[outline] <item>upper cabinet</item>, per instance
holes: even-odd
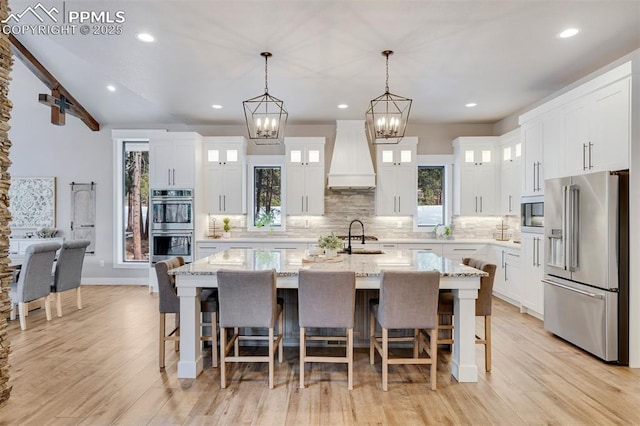
[[[453,140],[454,152],[454,214],[466,216],[485,215],[494,215],[499,214],[500,204],[498,195],[500,191],[499,170],[500,157],[497,153],[497,137],[461,137]]]
[[[525,151],[523,173],[523,195],[541,194],[544,190],[544,179],[570,176],[602,171],[628,169],[631,136],[632,88],[632,62],[627,62],[579,86],[520,116]]]
[[[246,141],[244,137],[204,137],[203,154],[205,181],[205,208],[207,213],[214,214],[246,214]]]
[[[411,216],[416,213],[417,199],[417,151],[418,137],[404,137],[398,144],[394,145],[381,144],[376,146],[377,168],[376,197],[376,216]]]
[[[629,168],[630,118],[631,109],[630,100],[630,76],[598,90],[574,101],[564,107],[562,111],[564,130],[564,148],[567,174],[574,175],[600,171],[625,169]]]
[[[184,133],[168,133],[162,137],[154,137],[150,138],[149,146],[150,156],[150,186],[155,189],[174,188],[189,188],[193,189],[195,185],[196,145],[197,134],[186,132]]]
[[[325,161],[324,157],[325,137],[286,137],[285,141],[286,161],[286,183],[287,205],[286,211],[288,215],[324,215]]]
[[[520,214],[521,174],[521,166],[523,154],[523,145],[520,138],[520,129],[518,128],[499,137],[498,141],[501,158],[500,169],[501,173],[500,209],[502,215],[516,215]]]

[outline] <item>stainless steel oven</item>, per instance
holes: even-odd
[[[151,262],[154,263],[166,260],[175,256],[180,256],[184,258],[185,262],[193,262],[193,231],[156,231],[151,233],[151,248],[152,246]]]
[[[521,197],[521,232],[544,233],[544,196],[538,195],[536,196],[525,196]]]
[[[153,189],[151,195],[151,203],[152,207],[151,220],[151,230],[194,230],[193,205],[193,191],[190,189],[182,189],[178,190],[170,189]]]

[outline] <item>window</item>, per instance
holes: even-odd
[[[124,141],[122,147],[122,173],[121,177],[122,191],[122,226],[119,231],[122,236],[122,262],[149,262],[149,212],[148,208],[149,192],[149,150],[147,142],[137,142]]]
[[[283,181],[284,159],[280,156],[271,156],[253,155],[247,157],[249,165],[249,211],[247,217],[247,229],[251,231],[283,231],[285,227],[284,212]]]
[[[444,207],[445,195],[444,179],[445,173],[444,166],[418,166],[418,179],[417,222],[417,227],[432,227],[436,225],[445,223],[445,211]]]

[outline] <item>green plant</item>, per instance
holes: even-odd
[[[268,211],[270,212],[264,212],[260,214],[255,223],[255,227],[261,228],[265,226],[271,226],[275,218],[273,211]]]
[[[230,223],[230,218],[226,217],[224,218],[223,219],[223,228],[224,232],[230,232],[231,228]]]
[[[336,250],[342,248],[343,244],[342,240],[337,237],[333,232],[331,235],[325,236],[320,236],[318,240],[318,246],[323,249]]]

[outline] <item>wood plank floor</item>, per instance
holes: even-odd
[[[29,330],[22,332],[17,321],[10,322],[9,333],[13,351],[11,358],[12,397],[0,410],[0,425],[203,424],[475,424],[517,425],[522,424],[640,424],[640,370],[608,365],[543,331],[541,322],[496,299],[493,318],[493,372],[481,372],[478,384],[461,384],[450,378],[449,352],[439,351],[438,391],[428,390],[428,367],[394,366],[390,368],[389,392],[381,392],[380,361],[369,366],[367,350],[357,349],[355,356],[354,391],[347,391],[345,365],[315,364],[307,368],[307,389],[298,389],[298,348],[287,348],[284,364],[276,364],[275,389],[267,390],[266,365],[247,364],[230,365],[228,389],[220,390],[218,369],[212,369],[208,358],[204,373],[197,380],[180,383],[176,378],[177,355],[167,344],[167,369],[161,373],[157,366],[157,295],[149,295],[146,287],[108,286],[84,286],[83,291],[84,309],[79,311],[73,306],[73,291],[63,297],[64,316],[47,322],[43,311],[32,311],[28,318]],[[484,364],[482,348],[477,346],[478,366]]]

